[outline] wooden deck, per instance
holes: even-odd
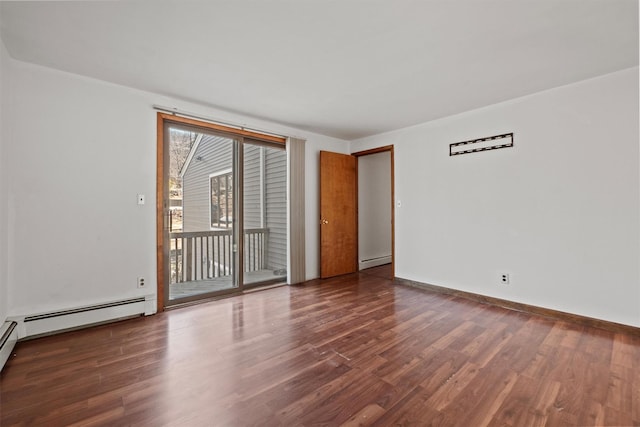
[[[170,300],[181,298],[212,292],[229,289],[233,288],[232,276],[225,276],[207,280],[201,280],[170,284]],[[286,283],[286,276],[275,276],[272,270],[260,270],[256,271],[244,272],[244,279],[245,285],[249,285],[271,280],[280,279]]]
[[[513,311],[399,285],[369,270],[356,274],[294,286],[269,289],[112,324],[19,343],[0,376],[0,424],[4,427],[33,425],[54,426],[312,426],[368,425],[389,426],[640,426],[640,336],[632,334],[616,333]]]

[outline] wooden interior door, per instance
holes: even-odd
[[[350,155],[321,151],[320,156],[320,277],[326,278],[349,273],[357,272],[357,180],[356,157]]]

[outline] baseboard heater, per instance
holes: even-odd
[[[17,328],[17,322],[13,321],[5,321],[0,329],[0,372],[9,358],[17,341],[18,337]]]
[[[154,305],[155,301],[153,296],[147,296],[75,308],[28,316],[10,319],[18,322],[18,338],[20,339],[39,336],[122,319],[132,317],[151,314],[155,312]]]
[[[391,254],[387,256],[384,256],[367,259],[359,260],[359,270],[361,270],[382,265],[388,264],[392,262]]]

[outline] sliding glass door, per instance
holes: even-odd
[[[287,272],[286,181],[286,152],[283,145],[210,129],[177,121],[165,120],[163,127],[164,155],[162,256],[158,263],[163,265],[163,305],[168,306],[240,291],[245,287],[286,281]]]
[[[169,172],[167,183],[169,207],[169,226],[166,243],[169,250],[167,260],[166,291],[167,305],[187,301],[232,290],[238,287],[236,276],[234,217],[235,208],[234,161],[237,141],[228,137],[214,134],[198,129],[170,124],[164,134],[168,136]]]

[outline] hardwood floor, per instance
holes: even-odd
[[[280,287],[99,327],[19,343],[0,377],[0,425],[219,426],[373,425],[508,426],[623,426],[640,425],[640,338],[538,317],[400,285],[380,277],[382,269],[291,287]]]

